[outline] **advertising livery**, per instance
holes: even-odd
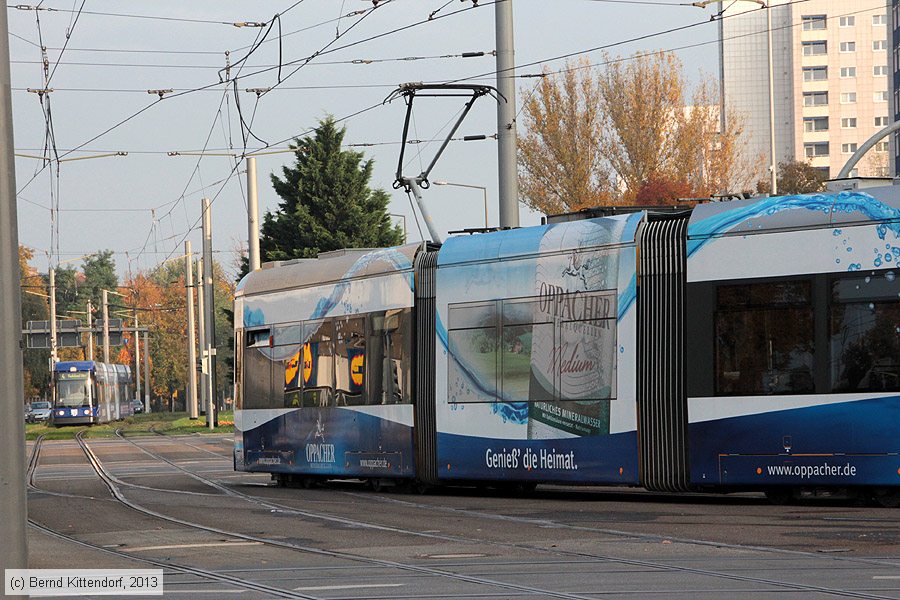
[[[900,191],[894,186],[864,190],[705,203],[674,209],[595,210],[552,218],[545,225],[452,237],[440,247],[422,244],[375,250],[350,250],[265,267],[246,276],[236,292],[236,468],[273,473],[278,480],[347,477],[428,484],[503,484],[570,483],[636,485],[666,491],[757,489],[779,497],[804,488],[849,488],[872,495],[885,505],[900,503]]]

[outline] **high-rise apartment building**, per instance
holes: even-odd
[[[725,117],[739,116],[744,119],[750,156],[760,156],[763,164],[770,164],[770,138],[769,61],[766,11],[771,11],[776,161],[805,160],[835,176],[860,145],[890,122],[889,82],[894,80],[894,69],[889,67],[891,37],[888,23],[890,0],[808,0],[801,2],[771,0],[767,9],[752,0],[725,2],[726,9],[720,23],[720,63]],[[889,162],[888,142],[886,138],[874,148],[858,166],[856,174],[863,176],[886,176]]]

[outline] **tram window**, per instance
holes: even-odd
[[[243,350],[243,409],[252,409],[269,408],[271,401],[270,397],[272,385],[272,360],[264,353],[269,351],[268,347],[255,347],[249,344],[255,339],[247,334],[248,347]]]
[[[552,320],[542,308],[541,298],[509,300],[502,303],[502,337],[500,350],[501,388],[501,395],[504,401],[527,401],[534,396],[546,401],[558,397],[555,391],[558,387],[558,371],[552,358],[558,347]],[[531,388],[538,384],[542,389],[542,394]]]
[[[830,310],[830,344],[831,352],[830,377],[832,392],[900,391],[900,285],[893,270],[865,276],[844,277],[832,283],[832,302]]]
[[[239,410],[243,409],[243,380],[244,348],[243,344],[244,334],[244,330],[236,330],[234,340],[235,344],[234,363],[235,367],[234,372],[235,384],[234,388],[235,392],[234,405],[235,410]]]
[[[302,324],[298,323],[292,323],[277,326],[273,328],[272,334],[274,346],[279,346],[299,344],[303,343],[302,335],[303,331]]]
[[[302,348],[301,376],[302,380],[302,406],[309,407],[321,407],[333,405],[334,375],[333,325],[331,320],[310,322],[304,324],[304,337],[307,341]]]
[[[337,405],[348,406],[367,404],[366,385],[366,363],[365,320],[359,317],[334,319],[335,337],[335,350],[334,354],[335,368],[335,392]]]
[[[385,351],[385,360],[386,371],[384,375],[385,385],[385,395],[382,402],[386,404],[395,403],[411,403],[412,371],[412,309],[407,309],[387,311],[385,321],[386,340],[388,347]]]
[[[409,389],[410,372],[409,365],[411,354],[409,332],[410,309],[396,309],[367,315],[366,368],[367,399],[369,404],[394,404],[410,402]]]
[[[814,317],[810,300],[811,288],[809,281],[789,281],[785,282],[719,286],[717,293],[717,308],[715,316],[715,333],[716,395],[758,395],[810,393],[814,391]]]
[[[498,356],[499,336],[497,324],[497,307],[495,302],[449,306],[449,326],[448,337],[451,357],[449,362],[448,389],[451,402],[491,402],[496,400],[497,388]]]
[[[271,345],[272,339],[272,333],[270,328],[267,327],[263,329],[248,330],[245,332],[247,348],[252,348],[267,347]]]
[[[90,381],[87,373],[57,373],[57,406],[73,407],[90,406]]]

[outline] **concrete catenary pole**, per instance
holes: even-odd
[[[86,306],[88,335],[87,354],[87,360],[92,361],[94,360],[94,354],[93,350],[94,346],[93,323],[93,317],[92,312],[93,308],[92,303],[89,299]]]
[[[208,362],[206,342],[205,315],[205,305],[203,289],[203,264],[202,260],[198,260],[196,265],[197,271],[197,321],[198,345],[200,352],[200,371],[199,402],[202,409],[207,416],[208,421],[210,420],[208,409]]]
[[[260,255],[259,238],[258,211],[257,176],[256,167],[256,158],[248,155],[247,160],[248,227],[248,247],[249,271],[254,271],[260,269],[260,264],[261,260]]]
[[[187,328],[188,338],[187,342],[188,354],[188,380],[187,401],[190,419],[198,419],[196,359],[196,347],[194,311],[193,257],[191,241],[187,240],[185,244],[185,276],[187,300]]]
[[[103,322],[102,326],[103,336],[103,362],[109,365],[109,329],[108,306],[108,290],[102,290],[102,312]]]
[[[503,97],[498,101],[497,118],[499,189],[499,223],[501,227],[519,227],[517,168],[516,166],[517,154],[516,107],[515,63],[513,27],[512,0],[500,0],[495,3],[497,89]]]
[[[0,371],[3,375],[0,379],[0,485],[0,510],[3,516],[0,520],[0,571],[27,568],[25,467],[24,412],[22,395],[23,385],[23,359],[21,347],[21,306],[17,224],[13,129],[7,18],[7,11],[3,9],[0,13],[0,143],[5,150],[0,161],[0,301]],[[0,592],[5,595],[5,585]]]
[[[143,359],[144,363],[144,401],[147,412],[150,412],[150,393],[151,385],[149,361],[149,338],[148,331],[144,331],[144,348],[145,350]]]
[[[775,128],[774,89],[775,83],[774,79],[772,29],[772,10],[771,6],[766,6],[767,24],[768,48],[769,108],[770,133],[771,181],[771,196],[777,195],[777,164],[775,134]]]
[[[49,270],[49,297],[50,319],[50,338],[51,360],[51,367],[58,362],[57,339],[57,329],[56,298],[55,270],[52,266]]]
[[[140,343],[139,322],[136,308],[135,307],[134,318],[134,335],[135,361],[134,368],[135,390],[135,399],[141,401],[142,397],[141,390],[141,386],[140,369],[141,365],[140,352]],[[144,412],[148,410],[148,406],[144,406]]]
[[[211,202],[209,198],[204,198],[202,202],[203,210],[202,228],[204,273],[203,282],[203,291],[205,295],[205,314],[206,342],[208,362],[208,399],[207,418],[211,430],[217,425],[217,419],[215,403],[217,386],[216,369],[215,307],[213,287],[213,280],[214,272],[212,260]]]

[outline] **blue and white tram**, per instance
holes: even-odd
[[[349,251],[273,266],[245,276],[236,293],[236,469],[271,472],[280,480],[338,477],[409,480],[425,483],[554,483],[630,485],[665,491],[759,489],[776,496],[807,490],[855,489],[873,493],[886,504],[900,502],[900,225],[900,189],[893,188],[709,203],[678,213],[641,211],[594,218],[570,215],[541,226],[451,238],[437,250],[420,244],[375,251]]]
[[[133,414],[133,406],[131,401],[133,397],[130,366],[89,361],[63,361],[55,364],[53,373],[54,400],[50,420],[51,424],[58,426],[104,423],[124,418]]]

